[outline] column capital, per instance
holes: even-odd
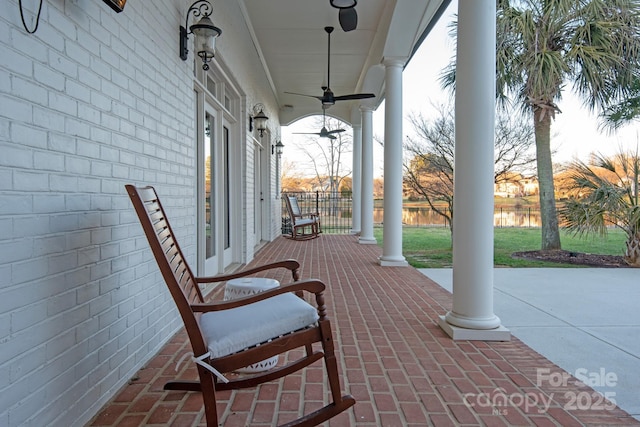
[[[404,66],[406,62],[406,58],[404,57],[385,57],[382,62],[385,66],[386,67],[404,67]]]
[[[361,104],[359,108],[362,113],[369,112],[373,112],[374,110],[374,108],[372,106]]]

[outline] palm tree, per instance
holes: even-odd
[[[627,98],[638,75],[640,56],[640,3],[636,0],[498,0],[497,15],[496,87],[499,104],[506,108],[513,96],[524,111],[531,115],[534,122],[542,229],[542,250],[560,250],[561,246],[555,201],[551,149],[551,125],[556,113],[561,112],[558,107],[565,85],[569,83],[590,109],[602,110]],[[455,85],[455,64],[451,64],[443,74],[442,82],[445,87]]]
[[[570,199],[560,211],[560,217],[565,222],[567,229],[577,234],[584,234],[595,233],[602,235],[606,235],[608,227],[613,226],[624,230],[627,236],[626,247],[624,259],[627,264],[636,267],[640,267],[640,206],[639,202],[640,170],[640,157],[637,151],[633,154],[620,153],[610,159],[606,158],[601,155],[596,156],[592,165],[588,165],[582,162],[572,162],[570,179],[577,196]]]
[[[610,130],[614,130],[637,119],[640,115],[640,78],[634,82],[632,88],[633,94],[619,103],[609,106],[601,115],[604,119],[603,128]]]

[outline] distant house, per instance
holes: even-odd
[[[513,173],[508,176],[506,180],[494,184],[494,195],[497,197],[513,198],[534,195],[538,193],[538,180],[534,177],[526,177],[517,173]]]

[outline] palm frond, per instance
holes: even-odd
[[[637,153],[631,154],[622,152],[612,157],[606,157],[600,154],[596,155],[593,159],[592,164],[576,161],[571,164],[569,177],[572,188],[579,197],[571,197],[559,211],[560,218],[568,230],[577,234],[585,234],[592,233],[605,234],[607,226],[614,226],[623,229],[631,240],[640,228],[640,206],[638,202],[638,190],[640,175],[640,158]]]

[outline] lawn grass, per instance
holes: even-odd
[[[451,236],[448,228],[429,228],[403,227],[403,254],[411,265],[417,268],[446,268],[452,266]],[[494,237],[494,265],[502,267],[558,267],[581,268],[575,265],[517,259],[511,257],[512,252],[539,250],[541,246],[541,232],[539,228],[495,228]],[[622,231],[616,229],[609,232],[606,238],[600,236],[579,238],[561,230],[562,249],[578,252],[614,255],[623,255],[626,236]],[[382,228],[374,228],[374,235],[380,245],[382,245]]]

